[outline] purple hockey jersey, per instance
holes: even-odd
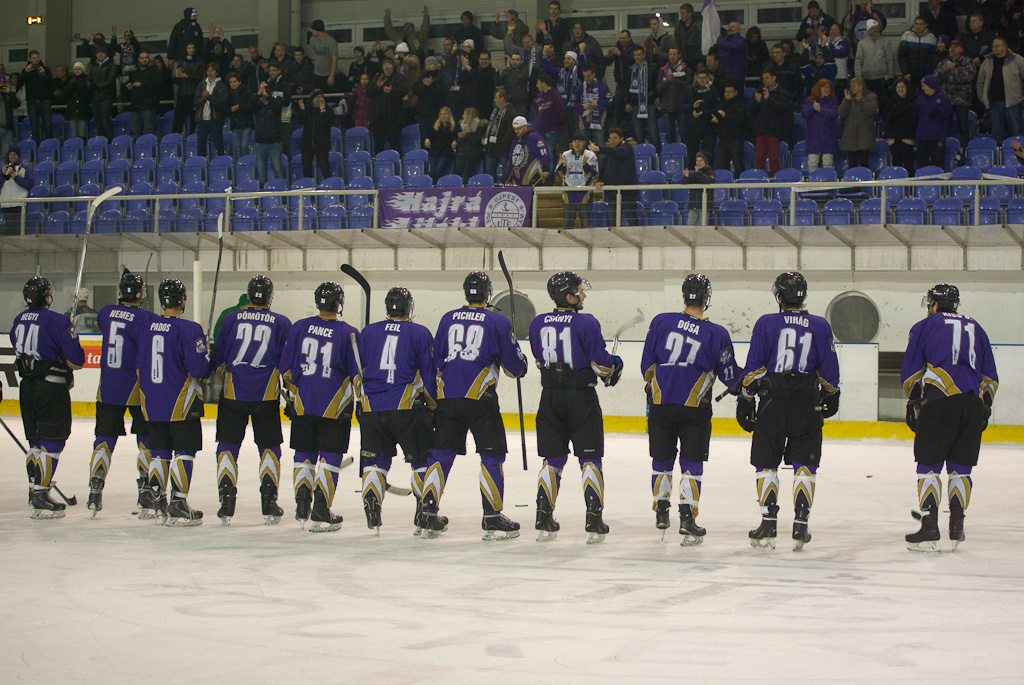
[[[712,389],[716,375],[730,390],[740,383],[740,370],[734,358],[732,340],[727,330],[720,325],[682,313],[663,313],[653,319],[647,335],[641,361],[641,370],[646,381],[650,383],[654,404],[678,404],[690,407],[710,405]]]
[[[423,392],[429,405],[436,396],[436,383],[433,356],[433,339],[427,327],[408,321],[387,320],[371,324],[363,329],[359,337],[359,350],[363,367],[362,398],[364,411],[379,411],[411,409],[418,396]]]
[[[540,133],[530,130],[523,137],[514,139],[510,151],[507,176],[507,182],[521,186],[535,185],[542,180],[542,173],[550,167],[550,153]]]
[[[70,319],[63,314],[46,309],[29,309],[16,316],[13,322],[9,336],[17,356],[25,356],[37,362],[65,362],[72,370],[82,368],[85,363],[85,354]]]
[[[990,343],[987,334],[974,319],[957,313],[940,312],[928,316],[912,327],[901,373],[905,393],[909,396],[914,386],[920,382],[924,388],[935,387],[947,396],[964,393],[969,393],[993,399],[998,387],[998,377]]]
[[[743,375],[743,386],[748,387],[755,383],[767,373],[782,373],[793,371],[817,375],[820,383],[826,393],[833,393],[839,386],[839,366],[831,328],[826,319],[800,310],[764,315],[755,323],[751,337],[751,342]]]
[[[141,338],[152,322],[158,318],[153,312],[137,306],[121,304],[104,306],[98,314],[98,325],[103,338],[103,350],[101,356],[101,373],[97,396],[97,402],[119,406],[140,404],[137,365],[137,355]]]
[[[211,366],[204,332],[198,323],[177,317],[161,316],[151,322],[140,338],[137,359],[138,376],[142,410],[147,421],[170,422],[202,417],[204,413],[204,391],[200,381],[210,378]]]
[[[214,350],[213,367],[223,380],[223,396],[227,399],[243,401],[273,401],[279,398],[279,373],[278,368],[291,323],[289,319],[266,308],[253,306],[246,306],[225,316],[220,326]]]
[[[351,334],[358,333],[356,329],[344,321],[313,316],[296,322],[290,329],[281,357],[280,367],[285,382],[295,395],[295,408],[298,415],[318,416],[331,419],[338,418],[353,400],[354,394],[353,379],[357,378],[358,372],[351,344]]]
[[[527,364],[512,331],[511,323],[507,317],[484,308],[466,306],[443,315],[434,340],[434,364],[437,369],[437,399],[450,398],[478,399],[492,386],[497,385],[499,366],[509,377],[520,378],[526,374]]]
[[[538,367],[545,368],[556,362],[565,363],[575,371],[591,368],[597,376],[605,377],[612,373],[614,364],[611,355],[606,349],[599,322],[594,316],[570,309],[556,308],[553,312],[539,315],[531,322],[529,335],[532,352]]]

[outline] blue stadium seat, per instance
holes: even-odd
[[[181,134],[177,133],[168,133],[162,137],[158,145],[158,157],[160,161],[170,158],[181,159],[183,152],[183,140]]]
[[[932,218],[931,223],[939,225],[961,225],[963,221],[964,202],[955,197],[947,197],[941,198],[932,203]]]
[[[343,148],[342,144],[343,142],[343,134],[340,128],[335,127],[331,127],[330,135],[331,139],[331,151],[337,152],[341,152]]]
[[[327,230],[342,229],[347,227],[347,210],[342,206],[336,204],[324,208],[321,212],[319,219],[319,230]]]
[[[407,180],[406,187],[412,189],[424,189],[433,187],[433,183],[431,177],[428,175],[414,175]]]
[[[177,200],[169,197],[167,200],[161,200],[159,204],[159,209],[154,202],[154,214],[159,210],[159,218],[162,225],[164,218],[164,213],[169,211],[172,215],[176,212]],[[179,192],[179,187],[177,183],[167,182],[157,184],[154,190],[154,195],[177,195]],[[171,230],[170,226],[166,226],[163,230]]]
[[[346,195],[346,206],[354,213],[353,208],[371,204],[370,195],[357,194]],[[372,179],[368,176],[363,176],[355,179],[347,185],[349,190],[362,190],[369,191],[373,189]]]
[[[130,131],[131,113],[129,112],[120,112],[113,117],[112,128],[115,136],[128,135]]]
[[[648,171],[657,170],[657,157],[654,145],[647,143],[639,143],[633,149],[637,174],[639,176]]]
[[[729,200],[724,202],[718,207],[717,214],[717,224],[723,226],[742,226],[747,224],[747,211],[748,207],[747,203],[741,200]]]
[[[753,205],[750,216],[750,225],[769,226],[782,224],[783,206],[778,200],[760,200]]]
[[[127,212],[126,216],[122,221],[121,229],[124,233],[147,232],[151,232],[151,225],[148,211],[144,209],[135,209]]]
[[[808,171],[808,165],[806,151],[806,141],[802,140],[794,144],[792,154],[791,167],[800,171],[802,175],[807,175]]]
[[[373,206],[361,205],[354,208],[351,212],[348,223],[349,229],[368,229],[372,227],[373,219]]]
[[[198,141],[197,133],[192,133],[186,137],[182,147],[182,157],[186,160],[199,156]]]
[[[207,170],[207,177],[208,183],[212,186],[215,182],[226,181],[231,182],[234,178],[234,159],[229,155],[223,155],[215,158],[211,161]]]
[[[678,225],[680,223],[679,218],[679,206],[675,201],[659,201],[652,204],[646,214],[647,225],[658,226]]]
[[[205,185],[207,178],[207,161],[205,157],[194,156],[186,159],[184,165],[181,170],[181,183],[183,187],[188,184],[200,182]]]
[[[780,169],[771,179],[773,183],[798,183],[803,181],[803,173],[798,169],[788,168],[790,169]],[[779,200],[783,205],[788,207],[791,197],[791,193],[790,188],[781,187],[779,188],[772,188],[772,199]]]
[[[426,150],[412,150],[404,156],[402,166],[402,175],[405,182],[408,185],[412,177],[426,175],[428,170],[429,156]]]
[[[400,156],[398,152],[393,150],[386,150],[378,153],[372,163],[372,176],[378,185],[382,179],[387,177],[399,175],[400,171]]]
[[[106,159],[106,155],[108,144],[107,138],[103,136],[94,136],[88,140],[83,152],[85,161],[96,160],[102,161]]]
[[[128,199],[126,199],[126,211],[130,212],[139,209],[149,210],[151,206],[151,201],[139,199],[131,199],[131,196],[146,195],[153,195],[153,189],[151,184],[146,182],[140,182],[131,185]]]
[[[928,208],[928,204],[924,199],[918,198],[906,198],[896,203],[894,214],[894,222],[898,224],[911,224],[918,225],[926,223],[926,217]]]
[[[329,207],[338,205],[342,203],[340,195],[316,195],[316,206],[321,213]],[[322,181],[318,188],[320,190],[332,190],[339,191],[345,189],[344,179],[338,177],[331,177]]]
[[[132,154],[135,161],[146,158],[157,158],[158,154],[159,139],[153,134],[143,134],[136,139],[132,145]]]
[[[412,124],[403,128],[400,139],[401,153],[403,156],[412,150],[420,148],[420,132],[418,124]],[[380,152],[377,153],[379,157]]]
[[[301,213],[302,219],[302,226],[301,230],[314,230],[318,228],[318,212],[314,206],[304,205]],[[289,230],[299,230],[299,212],[292,212],[289,225]]]
[[[130,162],[124,158],[117,158],[110,161],[104,170],[103,174],[104,186],[107,187],[118,184],[127,185],[129,181],[128,176],[130,168]]]
[[[914,196],[925,200],[928,202],[933,202],[940,198],[942,189],[941,186],[914,186]],[[940,175],[945,173],[942,168],[935,166],[926,166],[916,170],[915,178],[919,178]]]
[[[157,185],[164,183],[181,183],[181,165],[180,160],[176,157],[171,157],[159,161],[155,174],[155,181]]]
[[[644,211],[644,208],[654,204],[654,203],[665,200],[667,192],[661,189],[640,189],[637,194],[637,200],[639,204],[638,211]],[[644,185],[663,185],[667,184],[667,178],[665,173],[657,170],[652,170],[640,174],[639,180],[639,184]]]
[[[294,181],[291,186],[291,190],[310,190],[316,188],[316,182],[311,178],[299,178]],[[298,208],[300,197],[296,195],[290,195],[288,198],[288,206],[291,213],[296,212]],[[303,205],[308,206],[312,197],[303,198]],[[316,204],[314,200],[312,204]]]
[[[876,145],[875,150],[869,153],[869,160],[868,167],[875,175],[879,175],[886,168],[890,166],[891,154],[890,147],[886,139],[876,139]]]
[[[998,199],[989,197],[982,197],[980,201],[978,225],[990,225],[1000,223],[1000,204]],[[975,225],[974,216],[974,210],[973,205],[967,209],[968,215],[968,224]]]
[[[972,138],[967,144],[966,154],[967,153],[966,165],[977,168],[984,172],[996,165],[996,157],[998,150],[997,143],[994,138],[985,136]]]
[[[494,183],[494,178],[488,174],[481,173],[473,175],[469,180],[466,187],[493,187]]]
[[[54,176],[56,171],[56,167],[52,161],[43,161],[36,164],[33,170],[35,175],[35,186],[43,185],[49,188],[54,185]]]
[[[795,218],[792,225],[816,225],[817,204],[814,200],[806,199],[796,199],[796,206]]]
[[[664,146],[659,156],[659,168],[666,176],[671,177],[688,167],[688,154],[686,144],[673,142]]]
[[[130,162],[132,158],[132,139],[130,135],[116,135],[108,147],[107,151],[109,160],[127,160]]]
[[[75,196],[75,188],[70,184],[64,184],[62,185],[57,185],[51,196],[55,198],[59,197],[66,198]],[[51,213],[59,211],[70,212],[72,209],[69,202],[50,202],[48,210]]]
[[[107,234],[120,232],[122,216],[120,212],[116,210],[107,210],[94,217],[92,228],[92,233],[103,233]]]
[[[187,210],[196,209],[202,214],[205,202],[204,198],[192,198],[184,197],[179,200],[179,214],[183,213]],[[182,184],[181,194],[200,194],[205,193],[206,189],[205,184],[199,181],[193,181]]]
[[[74,213],[69,222],[68,229],[68,233],[81,235],[86,233],[87,214],[85,210],[79,210]]]
[[[40,143],[36,152],[36,157],[35,161],[37,165],[43,162],[49,162],[55,164],[59,162],[61,142],[56,138],[49,138],[44,140]]]
[[[858,208],[858,224],[881,224],[886,222],[882,220],[881,211],[881,198],[871,198],[862,202]]]
[[[344,157],[341,152],[332,151],[328,153],[328,166],[331,176],[339,177],[343,177],[344,171]]]
[[[84,141],[78,137],[73,137],[65,140],[60,151],[60,160],[62,163],[68,161],[74,161],[80,164],[84,159]]]
[[[908,178],[908,173],[906,169],[902,167],[896,166],[894,167],[888,167],[879,174],[879,180],[895,180]],[[899,185],[887,186],[885,188],[887,202],[897,202],[904,197],[906,190],[906,186]]]
[[[256,180],[257,166],[256,154],[247,154],[239,157],[236,162],[234,168],[234,178],[236,183],[241,183],[247,181],[252,181]]]
[[[52,211],[47,217],[42,231],[47,234],[64,234],[68,232],[70,218],[67,211],[59,210],[61,211]]]
[[[403,182],[401,176],[388,176],[381,179],[377,186],[379,190],[399,190],[403,188]]]
[[[253,207],[240,207],[235,209],[231,222],[231,231],[251,231],[259,229],[259,211]]]
[[[143,157],[136,160],[129,171],[129,185],[133,186],[139,183],[154,183],[156,179],[156,160],[152,157]]]
[[[358,150],[347,155],[344,164],[344,177],[347,183],[351,184],[356,178],[363,177],[370,177],[372,172],[371,167],[371,160],[370,153],[364,150]]]
[[[724,170],[715,170],[715,183],[732,183],[734,179],[733,171],[722,169]],[[731,192],[729,189],[717,189],[714,191],[712,203],[716,207],[729,199]]]
[[[836,198],[825,203],[822,213],[822,220],[825,225],[849,225],[854,223],[854,207],[853,203],[850,199],[842,198]]]
[[[86,162],[78,174],[80,187],[89,184],[94,184],[98,185],[102,182],[102,178],[104,169],[104,164],[103,160],[97,160],[93,159]]]
[[[296,153],[291,159],[291,161],[284,167],[288,178],[289,184],[303,177],[303,158],[301,153]],[[297,145],[292,147],[298,147]]]
[[[846,171],[843,176],[843,182],[859,183],[874,181],[872,171],[865,167],[854,167]],[[838,194],[843,197],[863,199],[874,195],[874,188],[869,186],[841,189]]]
[[[757,167],[756,152],[756,148],[754,144],[748,140],[743,142],[743,164],[745,169],[751,169]],[[735,167],[733,171],[735,175]]]
[[[263,192],[274,192],[279,193],[287,190],[287,182],[283,179],[269,179],[263,186]],[[264,196],[260,198],[260,208],[265,214],[268,209],[281,206],[281,197],[272,195],[270,196]]]
[[[180,210],[174,223],[173,232],[190,233],[197,233],[202,231],[204,218],[202,210],[198,208],[190,207]],[[183,200],[182,205],[187,201]]]
[[[360,126],[356,126],[346,131],[343,138],[343,147],[342,152],[346,157],[357,151],[365,151],[369,153],[372,149],[371,140],[368,129]]]
[[[769,179],[767,172],[761,169],[748,169],[740,174],[738,182],[743,183],[767,183]],[[738,198],[752,205],[764,199],[764,189],[760,188],[743,188],[738,190]]]
[[[442,188],[462,188],[463,184],[461,176],[454,174],[451,174],[440,177],[438,180],[435,187]]]
[[[951,173],[951,180],[982,180],[982,170],[971,166],[956,167]],[[954,185],[950,187],[951,195],[960,199],[968,202],[973,200],[975,193],[976,186],[972,185]]]
[[[1006,213],[1006,222],[1010,224],[1024,224],[1024,198],[1020,197],[1016,197],[1011,199],[1008,203]]]
[[[235,193],[252,193],[260,191],[260,186],[257,180],[248,180],[236,183],[235,188]],[[242,208],[255,208],[255,198],[252,197],[244,198],[233,199],[233,208],[236,210]]]
[[[985,192],[986,196],[996,198],[1005,204],[1013,195],[1013,186],[1008,184],[1001,184],[986,185]],[[1009,166],[996,166],[989,170],[989,175],[1011,178],[1017,178],[1017,173],[1016,168]]]
[[[1024,146],[1024,136],[1009,136],[1004,139],[1002,144],[1000,160],[1001,165],[1015,169],[1019,169],[1022,165],[1015,155],[1012,143],[1017,142]]]
[[[591,225],[596,228],[608,228],[610,220],[609,214],[610,214],[609,204],[605,201],[594,201],[591,207]],[[1021,214],[1024,215],[1024,209]]]
[[[21,159],[25,160],[31,163],[35,163],[35,156],[37,145],[33,139],[29,138],[30,139],[19,141],[17,144],[20,154]]]

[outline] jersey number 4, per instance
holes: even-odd
[[[809,330],[798,338],[797,330],[790,328],[783,328],[780,332],[777,348],[777,356],[775,368],[775,373],[781,373],[793,370],[795,365],[798,371],[802,373],[806,371],[808,360],[812,345],[813,335]],[[799,347],[799,362],[796,361],[797,347]]]
[[[458,357],[467,361],[473,361],[479,356],[484,337],[484,327],[477,325],[472,325],[465,327],[461,324],[453,324],[448,331],[448,354],[445,361],[449,362]]]

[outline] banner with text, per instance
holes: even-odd
[[[469,188],[448,188],[389,190],[379,190],[380,228],[465,227],[521,227],[529,225],[533,192],[531,187],[473,187]]]

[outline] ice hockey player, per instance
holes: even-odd
[[[328,281],[319,285],[313,294],[318,314],[295,323],[289,331],[280,366],[289,396],[288,413],[292,419],[290,446],[294,451],[295,516],[302,526],[309,520],[311,532],[330,532],[340,529],[343,517],[331,511],[344,454],[348,450],[352,420],[354,391],[353,382],[358,376],[351,340],[357,329],[340,319],[344,304],[344,291],[338,283]]]
[[[570,441],[581,466],[586,515],[587,543],[602,542],[609,529],[602,518],[604,493],[602,466],[604,447],[603,416],[595,387],[599,376],[607,386],[615,386],[623,371],[622,359],[607,352],[599,323],[595,317],[581,312],[591,284],[574,272],[559,272],[550,278],[547,285],[548,293],[556,307],[551,313],[538,315],[530,324],[530,342],[533,355],[541,374],[542,392],[536,420],[538,453],[545,461],[538,478],[536,523],[537,541],[549,541],[556,537],[559,526],[553,514],[563,469],[568,459]]]
[[[712,425],[712,390],[716,376],[732,391],[740,384],[740,371],[735,361],[731,337],[725,328],[704,318],[706,309],[710,306],[712,291],[710,280],[704,274],[692,273],[682,283],[683,313],[663,313],[654,318],[648,331],[641,359],[641,370],[652,392],[648,418],[649,449],[652,460],[652,490],[657,528],[663,531],[669,527],[674,463],[678,451],[681,475],[679,493],[680,533],[683,545],[696,545],[703,541],[706,531],[696,523],[704,464],[708,459]]]
[[[995,394],[998,388],[998,376],[988,336],[975,320],[957,312],[960,301],[958,287],[943,283],[931,288],[922,300],[928,315],[912,327],[901,373],[904,390],[908,397],[906,423],[915,432],[914,453],[917,465],[919,502],[922,516],[920,531],[906,535],[909,550],[933,552],[939,550],[938,507],[941,497],[941,474],[944,463],[948,476],[949,532],[953,552],[965,538],[963,521],[972,491],[971,471],[978,461],[982,433],[987,427]]]
[[[497,385],[500,371],[513,378],[522,378],[527,372],[526,360],[518,345],[509,318],[487,309],[492,292],[492,282],[486,273],[478,271],[468,274],[463,284],[467,305],[443,315],[434,338],[434,364],[437,369],[437,402],[434,444],[423,485],[423,537],[434,538],[444,527],[437,513],[447,478],[457,454],[466,454],[466,435],[471,430],[481,461],[479,480],[483,505],[483,540],[498,540],[519,537],[520,525],[503,514],[504,483],[503,466],[507,452],[506,435],[499,408]]]
[[[137,446],[138,496],[137,504],[140,518],[153,517],[153,506],[148,482],[151,458],[148,427],[141,408],[137,367],[137,356],[140,339],[157,315],[141,307],[145,297],[146,285],[141,276],[124,269],[119,283],[118,304],[104,306],[98,314],[98,325],[103,338],[100,378],[96,406],[95,438],[90,467],[88,509],[93,512],[93,518],[102,508],[102,493],[111,464],[112,454],[119,437],[125,435],[124,418],[127,409],[132,419],[131,430]]]
[[[226,315],[221,323],[215,343],[213,367],[223,383],[218,405],[217,428],[217,477],[220,508],[217,515],[224,525],[228,525],[235,512],[238,473],[237,460],[247,425],[251,419],[254,441],[259,451],[259,487],[265,524],[277,524],[284,513],[277,503],[280,474],[281,445],[283,441],[280,412],[279,374],[278,367],[291,323],[284,315],[270,311],[274,287],[271,279],[264,275],[257,275],[250,280],[247,287],[247,305]]]
[[[50,496],[57,464],[72,429],[70,392],[73,370],[84,367],[85,355],[69,317],[49,309],[53,300],[53,287],[48,279],[36,275],[24,285],[23,294],[27,309],[14,318],[9,336],[15,350],[17,367],[20,378],[20,406],[24,430],[30,447],[25,459],[29,483],[29,504],[32,509],[31,518],[38,519],[60,518],[65,516],[65,504],[53,501]]]
[[[181,318],[187,301],[187,291],[182,282],[176,279],[168,279],[159,284],[158,295],[163,314],[152,321],[141,337],[137,355],[137,364],[143,414],[149,423],[151,460],[149,479],[155,515],[158,522],[171,526],[201,526],[203,513],[192,508],[187,501],[195,456],[202,447],[202,428],[200,419],[204,414],[205,381],[209,378],[211,367],[205,334],[198,323]],[[165,496],[170,485],[170,507]]]
[[[412,489],[417,501],[414,523],[414,536],[422,533],[421,513],[424,478],[433,438],[430,413],[435,405],[436,380],[433,359],[433,338],[426,327],[412,322],[414,307],[413,295],[406,288],[394,287],[385,296],[386,320],[370,324],[360,333],[358,346],[362,364],[362,413],[360,418],[361,452],[363,463],[362,496],[368,527],[378,534],[382,521],[381,507],[392,460],[397,454],[396,445],[400,445],[412,469]],[[439,516],[440,532],[446,529],[448,519]]]
[[[807,290],[806,280],[798,272],[784,272],[776,278],[772,290],[780,309],[780,313],[761,316],[754,325],[737,406],[737,420],[743,429],[752,433],[751,464],[757,469],[756,482],[762,517],[760,526],[748,534],[754,548],[774,549],[777,527],[779,485],[778,468],[783,459],[794,471],[793,494],[795,513],[793,528],[794,549],[799,550],[812,538],[808,530],[808,518],[813,501],[816,473],[821,457],[823,419],[837,414],[839,406],[839,367],[831,328],[824,317],[809,314],[804,307]],[[755,411],[755,396],[761,399]]]

